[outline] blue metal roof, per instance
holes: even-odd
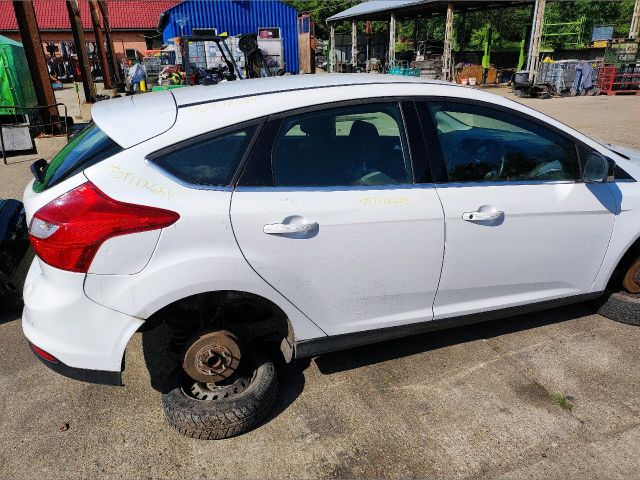
[[[225,31],[231,36],[249,33],[257,33],[259,28],[280,28],[286,72],[299,73],[297,21],[298,12],[292,7],[279,0],[263,0],[259,1],[243,0],[224,1],[206,0],[202,1],[194,0],[185,0],[165,12],[163,35],[163,42],[182,35],[191,35],[194,28],[215,28],[219,35]],[[182,29],[177,22],[185,20]]]

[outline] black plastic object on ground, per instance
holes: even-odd
[[[0,200],[0,303],[7,304],[11,307],[20,308],[22,296],[22,286],[26,270],[23,265],[29,245],[28,236],[28,230],[23,205],[20,201],[12,199],[6,200]]]

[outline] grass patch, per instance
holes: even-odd
[[[573,405],[570,400],[566,395],[559,393],[548,393],[553,402],[554,403],[559,406],[564,410],[571,412],[573,408]]]

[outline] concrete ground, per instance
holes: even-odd
[[[197,441],[180,436],[163,422],[159,393],[151,387],[144,359],[161,357],[167,333],[162,329],[134,336],[126,354],[125,388],[88,385],[59,376],[40,364],[29,351],[21,332],[18,313],[0,312],[0,478],[170,477],[175,478],[341,478],[364,477],[479,478],[555,478],[606,479],[640,478],[640,348],[640,329],[591,314],[587,306],[580,305],[489,323],[407,338],[297,362],[281,370],[281,390],[275,413],[262,427],[236,438],[217,442]],[[596,138],[640,149],[640,97],[584,97],[523,101]],[[14,158],[11,167],[0,166],[0,197],[19,196],[29,178],[28,163]],[[503,89],[495,92],[512,96]]]

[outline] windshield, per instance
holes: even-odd
[[[119,145],[112,140],[93,123],[75,136],[51,161],[46,168],[44,180],[40,182],[36,181],[33,186],[34,192],[41,192],[72,176],[90,166],[123,150]]]

